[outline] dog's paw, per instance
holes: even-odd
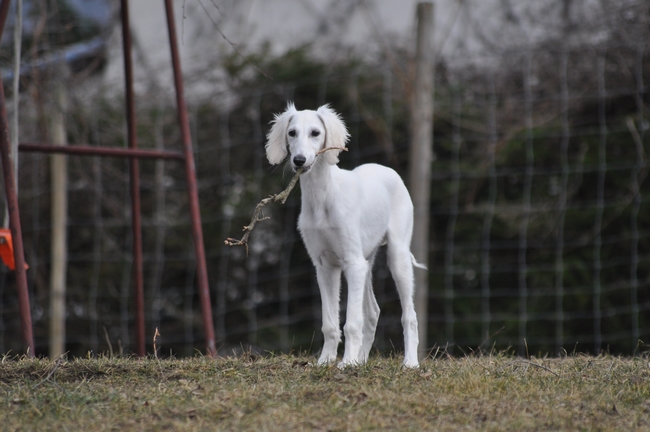
[[[405,359],[403,363],[403,366],[406,368],[415,368],[419,367],[419,363],[417,359]]]
[[[347,367],[352,367],[361,365],[365,363],[365,361],[360,359],[358,360],[343,359],[342,361],[337,364],[338,369],[343,369]]]
[[[327,366],[335,362],[336,360],[336,358],[326,357],[320,357],[317,363],[318,366]]]

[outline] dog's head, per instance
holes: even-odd
[[[338,155],[341,150],[335,150],[322,151],[327,148],[344,148],[349,138],[349,134],[340,116],[327,105],[320,106],[316,111],[310,110],[297,111],[293,103],[289,103],[284,113],[274,115],[273,125],[267,136],[266,153],[268,161],[273,165],[281,163],[289,152],[291,165],[294,171],[303,166],[306,173],[315,162],[317,157],[323,157],[331,166],[339,162]]]

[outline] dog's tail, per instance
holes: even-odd
[[[411,255],[411,261],[413,266],[424,270],[428,270],[426,265],[424,264],[418,263],[412,253]]]

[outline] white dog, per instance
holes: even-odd
[[[301,166],[304,171],[300,178],[302,193],[302,206],[298,226],[307,250],[315,267],[322,300],[322,312],[324,344],[318,363],[327,364],[336,360],[338,345],[341,339],[339,312],[341,273],[345,274],[348,285],[348,304],[345,327],[345,352],[339,367],[365,363],[373,343],[380,311],[372,287],[372,268],[377,250],[382,244],[387,244],[388,265],[395,281],[401,302],[405,351],[404,366],[418,367],[418,326],[413,301],[413,266],[426,268],[416,262],[410,251],[413,223],[413,205],[404,183],[394,170],[375,164],[364,164],[349,172],[337,167],[339,150],[323,150],[327,148],[344,148],[349,137],[346,127],[338,114],[325,105],[316,110],[297,111],[291,102],[285,112],[276,115],[267,137],[266,154],[269,162],[274,165],[282,162],[289,152],[291,166],[295,170]]]

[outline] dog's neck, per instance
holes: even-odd
[[[333,177],[334,171],[340,169],[335,165],[330,165],[323,159],[319,158],[308,172],[300,176],[302,203],[303,207],[308,206],[318,206],[324,204],[332,195]]]

